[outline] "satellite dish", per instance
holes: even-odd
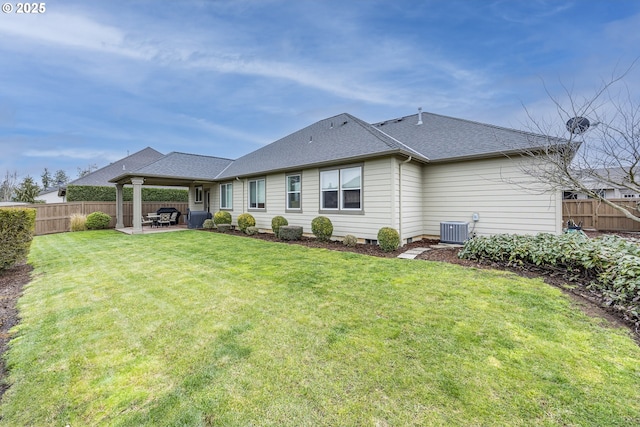
[[[566,127],[568,131],[574,134],[580,134],[586,131],[590,127],[590,123],[588,119],[583,117],[575,117],[568,120],[566,124]]]

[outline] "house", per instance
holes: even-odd
[[[146,148],[123,158],[108,165],[85,175],[62,186],[45,190],[38,195],[38,200],[42,200],[46,203],[62,203],[66,201],[66,193],[67,185],[88,186],[113,186],[114,184],[108,181],[128,170],[134,171],[165,156],[151,147]]]
[[[399,231],[403,243],[440,234],[440,223],[446,221],[462,221],[471,223],[470,232],[476,234],[562,232],[561,193],[529,178],[521,171],[530,158],[519,154],[545,145],[544,137],[519,131],[420,111],[412,115],[372,124],[345,113],[319,121],[235,160],[175,153],[137,170],[125,172],[113,179],[120,195],[122,186],[132,183],[134,187],[134,219],[140,216],[136,214],[136,197],[142,185],[184,185],[189,187],[189,208],[196,211],[228,210],[234,219],[241,213],[248,212],[255,216],[257,228],[269,231],[273,216],[283,215],[291,225],[299,225],[309,234],[312,219],[319,215],[327,216],[333,222],[335,238],[351,233],[363,241],[375,241],[380,227],[390,226]]]
[[[581,181],[583,185],[603,198],[610,199],[635,199],[640,198],[640,193],[632,188],[635,187],[629,183],[629,171],[618,167],[616,168],[601,168],[581,171],[583,176]],[[578,190],[565,189],[563,193],[563,199],[588,199],[590,196]],[[622,184],[629,184],[626,186]]]

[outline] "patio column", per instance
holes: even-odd
[[[143,233],[141,220],[142,218],[142,193],[141,191],[144,178],[137,177],[131,179],[133,187],[133,234]]]
[[[116,229],[124,228],[123,217],[123,184],[116,184]]]

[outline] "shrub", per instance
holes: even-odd
[[[213,220],[214,219],[206,219],[203,223],[202,227],[204,228],[202,229],[212,230],[214,227],[215,229],[215,224]]]
[[[246,234],[250,235],[254,235],[259,233],[259,229],[257,227],[253,226],[250,226],[245,230]]]
[[[287,226],[288,225],[288,221],[284,217],[280,216],[276,216],[271,220],[272,229],[274,233],[278,238],[279,236],[279,228],[283,226]]]
[[[255,226],[256,224],[255,218],[250,214],[248,213],[243,213],[238,216],[237,219],[238,226],[241,231],[246,233],[247,228]]]
[[[214,214],[214,218],[213,218],[215,225],[226,224],[231,224],[232,220],[231,214],[229,212],[225,211],[219,211]]]
[[[90,230],[94,230],[105,229],[109,228],[109,224],[111,220],[111,216],[103,212],[97,211],[90,214],[86,216],[86,228]]]
[[[303,228],[299,226],[290,226],[286,225],[279,228],[279,238],[283,240],[300,240],[302,236],[303,232]]]
[[[377,235],[378,243],[382,250],[386,252],[390,252],[394,251],[399,247],[400,243],[400,239],[398,231],[390,227],[384,227],[379,230]]]
[[[67,188],[66,198],[68,202],[77,201],[116,201],[116,190],[114,186],[86,186],[68,185]],[[155,188],[142,187],[142,200],[151,202],[155,201],[162,202],[188,202],[188,190]],[[126,186],[123,190],[123,201],[133,201],[133,188]]]
[[[224,233],[228,232],[232,229],[232,225],[230,224],[226,224],[219,224],[217,227],[218,231]]]
[[[329,241],[333,232],[333,227],[332,223],[328,217],[322,216],[318,216],[312,220],[311,226],[313,233],[319,241]]]
[[[357,237],[353,235],[345,235],[343,239],[343,244],[348,247],[354,247],[357,245],[357,241],[358,241]]]
[[[87,229],[86,223],[87,219],[87,215],[81,214],[76,213],[71,215],[70,220],[70,229],[72,232],[83,231]]]
[[[35,229],[35,223],[36,213],[35,209],[13,208],[4,208],[0,210],[0,271],[11,267],[17,263],[26,259],[28,254]]]

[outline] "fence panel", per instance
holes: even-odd
[[[576,200],[563,200],[563,221],[566,225],[566,221],[573,220],[576,224],[581,222],[584,229],[594,229],[600,231],[640,231],[640,223],[627,218],[622,213],[598,200],[592,199],[578,199]],[[639,200],[629,199],[611,199],[612,202],[626,207],[635,215],[640,215],[637,204]]]
[[[42,235],[70,231],[70,219],[73,214],[82,214],[86,215],[98,211],[103,212],[111,216],[110,227],[114,229],[116,222],[116,206],[115,202],[69,202],[65,203],[39,204],[13,206],[16,207],[24,207],[36,209],[36,214],[35,235]],[[160,207],[174,207],[180,211],[182,215],[187,214],[188,203],[184,202],[142,202],[142,212],[144,216],[148,213],[157,211]],[[133,202],[123,202],[123,220],[125,227],[132,227],[133,207]],[[183,222],[183,216],[179,218]]]

